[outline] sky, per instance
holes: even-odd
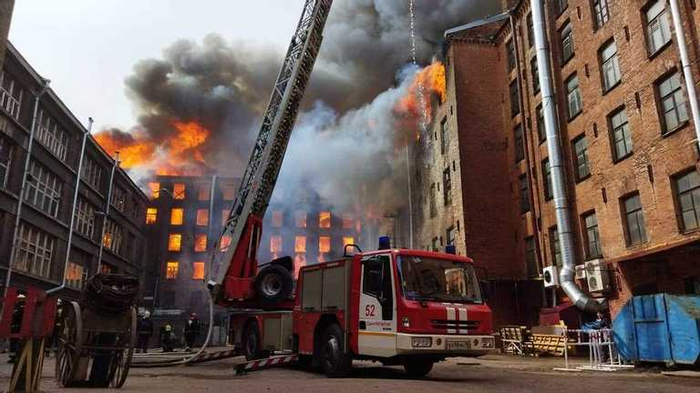
[[[95,120],[94,131],[109,127],[130,128],[136,122],[131,101],[125,96],[124,79],[131,74],[133,65],[141,59],[160,57],[162,50],[181,37],[199,42],[209,33],[214,32],[229,40],[241,40],[251,45],[272,46],[282,51],[287,45],[297,23],[304,0],[198,0],[195,7],[183,7],[191,0],[16,0],[9,38],[13,44],[41,75],[51,80],[51,86],[78,118],[86,124],[89,116]]]
[[[124,79],[133,74],[132,68],[139,60],[162,57],[163,50],[179,39],[186,39],[201,43],[203,38],[211,33],[216,33],[228,41],[241,41],[248,47],[271,49],[281,54],[287,47],[299,17],[304,0],[182,0],[17,0],[10,31],[10,40],[29,62],[42,76],[51,80],[51,86],[77,117],[86,124],[89,116],[95,120],[93,132],[108,128],[129,129],[137,123],[135,108],[125,93]],[[493,0],[457,0],[490,5]],[[370,0],[352,0],[360,6]],[[362,19],[362,14],[351,16]]]

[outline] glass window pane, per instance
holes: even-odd
[[[695,210],[691,210],[682,213],[683,225],[684,229],[687,230],[694,229],[698,227],[698,223],[696,214]]]

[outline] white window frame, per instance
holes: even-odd
[[[664,135],[673,131],[679,128],[690,119],[688,111],[688,101],[683,90],[682,85],[681,76],[678,71],[673,74],[668,76],[658,83],[657,87],[660,107],[663,124],[662,133]]]
[[[621,75],[619,59],[616,43],[613,39],[600,49],[601,70],[603,83],[603,90],[606,92],[610,90],[618,84],[621,80]]]
[[[610,18],[610,14],[608,0],[593,0],[592,3],[593,9],[593,13],[595,20],[595,26],[597,30],[602,27],[608,22]]]
[[[36,139],[61,161],[65,161],[67,153],[69,140],[68,134],[45,109],[40,108],[39,113],[36,130]]]
[[[671,33],[670,22],[665,0],[658,0],[649,6],[645,11],[646,23],[646,29],[648,48],[650,54],[655,54],[669,43],[672,38]]]
[[[16,252],[13,265],[13,269],[35,276],[49,279],[55,242],[55,238],[48,233],[35,227],[22,222],[18,231]]]
[[[105,248],[109,250],[113,253],[121,256],[123,251],[123,243],[124,231],[122,227],[111,219],[107,219],[105,222],[105,235],[102,240]]]
[[[576,165],[575,172],[577,181],[582,181],[590,176],[591,172],[590,164],[587,151],[588,147],[588,142],[586,136],[582,134],[582,136],[575,138],[572,142],[575,164]]]
[[[61,200],[62,183],[59,178],[45,167],[33,159],[30,161],[29,174],[32,177],[27,179],[26,190],[24,197],[25,201],[33,206],[55,218],[57,217]]]
[[[81,176],[83,180],[94,188],[99,190],[100,183],[102,172],[102,170],[98,163],[93,159],[89,157],[85,157],[85,161],[83,165]]]
[[[560,36],[561,52],[562,56],[561,63],[563,64],[567,62],[574,57],[575,53],[575,49],[573,31],[572,27],[571,22],[566,22],[560,32]]]
[[[86,200],[81,198],[78,202],[77,208],[75,213],[76,225],[75,230],[79,233],[92,240],[94,235],[95,221],[95,207],[91,203]]]
[[[125,190],[119,186],[115,185],[113,190],[111,204],[114,208],[123,213],[125,211],[127,194]]]
[[[574,74],[565,80],[567,95],[567,102],[568,116],[569,120],[574,118],[583,111],[583,102],[581,93],[580,88],[580,84],[577,76],[578,75]]]
[[[614,161],[617,162],[632,154],[634,150],[631,132],[625,108],[622,108],[610,115],[610,121],[613,155]]]
[[[16,120],[19,120],[19,116],[21,111],[21,106],[23,94],[23,89],[20,88],[15,79],[5,72],[3,70],[0,74],[0,107]]]

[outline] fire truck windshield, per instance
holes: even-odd
[[[434,301],[464,303],[483,303],[478,282],[473,267],[469,264],[449,260],[411,256],[399,256],[398,268],[404,297],[409,300],[420,301]]]

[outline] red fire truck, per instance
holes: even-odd
[[[471,259],[454,255],[421,251],[390,249],[358,254],[351,257],[301,268],[293,303],[285,303],[280,309],[264,311],[241,310],[233,313],[230,320],[235,343],[240,346],[248,359],[263,358],[274,352],[292,352],[300,355],[300,360],[321,368],[328,376],[337,377],[348,373],[352,359],[379,361],[386,365],[402,365],[410,375],[423,376],[430,372],[434,363],[455,356],[481,356],[495,348],[492,333],[491,311],[484,301]],[[281,285],[273,275],[267,275],[269,289]]]
[[[341,260],[302,267],[295,290],[291,274],[294,270],[293,259],[286,257],[259,266],[257,256],[262,230],[262,220],[272,195],[303,95],[321,45],[323,29],[333,0],[306,0],[300,21],[285,58],[229,216],[213,256],[207,280],[213,301],[230,310],[234,341],[250,359],[263,357],[272,352],[298,353],[302,360],[321,367],[330,376],[342,376],[348,372],[352,359],[378,360],[385,364],[403,364],[409,373],[420,376],[429,373],[434,363],[451,356],[480,356],[493,348],[491,312],[482,297],[472,260],[454,255],[383,248],[381,251],[348,255],[346,246]]]

